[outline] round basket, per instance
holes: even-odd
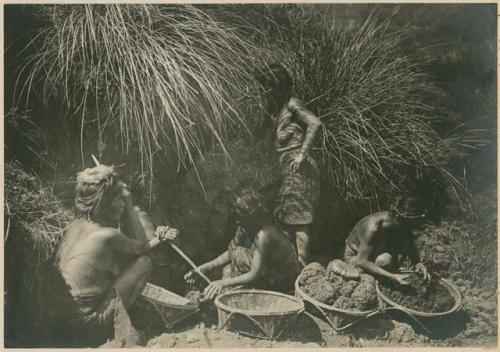
[[[386,304],[390,306],[406,312],[411,314],[415,316],[431,318],[443,317],[451,314],[457,311],[461,308],[462,303],[462,299],[461,294],[458,288],[455,284],[450,281],[441,278],[439,282],[442,286],[446,288],[455,302],[452,308],[446,311],[442,312],[427,312],[417,311],[400,305],[389,298],[382,293],[379,287],[379,281],[376,282],[376,291],[379,298],[381,300]]]
[[[298,315],[304,311],[304,303],[300,300],[294,297],[279,292],[251,289],[242,289],[223,293],[214,300],[218,311],[219,327],[221,329],[226,327],[230,329],[249,336],[274,340],[280,337],[285,330],[293,325],[297,319]]]
[[[318,311],[322,317],[326,319],[329,324],[337,331],[341,331],[349,327],[362,318],[366,318],[380,312],[377,306],[370,310],[365,311],[347,310],[335,307],[318,301],[303,292],[299,285],[301,275],[295,280],[295,294],[306,302],[310,303],[311,307],[307,307],[312,310],[312,314],[318,315]]]

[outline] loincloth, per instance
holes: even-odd
[[[293,151],[291,152],[283,153],[280,158],[281,175],[283,179],[278,198],[278,204],[274,212],[275,216],[280,222],[290,225],[303,225],[312,224],[314,220],[314,210],[319,198],[319,168],[314,159],[310,156],[307,157],[296,172],[290,171],[290,165],[299,152]]]

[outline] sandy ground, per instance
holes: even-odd
[[[343,333],[337,333],[325,322],[315,317],[304,315],[277,341],[270,341],[248,337],[238,333],[225,330],[218,330],[216,314],[213,306],[204,307],[201,312],[181,323],[174,330],[167,332],[160,330],[146,332],[144,346],[148,348],[195,348],[226,347],[230,346],[243,348],[264,347],[351,347],[442,346],[496,346],[496,293],[473,288],[470,282],[458,281],[460,288],[464,295],[463,310],[447,320],[435,323],[434,330],[438,337],[430,337],[421,330],[408,318],[401,314],[379,315],[362,321]]]
[[[440,273],[455,283],[462,294],[462,310],[442,320],[425,322],[432,331],[432,335],[427,334],[409,317],[396,311],[380,314],[360,322],[342,333],[337,333],[324,321],[316,317],[304,315],[277,341],[271,341],[253,338],[225,330],[217,330],[217,314],[215,306],[210,303],[204,303],[200,312],[182,322],[170,331],[164,328],[151,328],[152,315],[142,310],[143,327],[137,326],[143,333],[142,346],[149,348],[185,348],[234,347],[248,348],[257,347],[394,347],[408,346],[415,347],[421,346],[458,347],[491,347],[497,345],[497,292],[494,288],[480,287],[472,281],[463,278],[463,273],[452,265],[447,265]],[[459,246],[464,246],[462,242],[455,242],[453,237],[447,239],[437,231],[441,227],[432,227],[423,239],[425,243],[419,243],[426,257],[440,254],[439,260],[445,259],[452,263],[451,253]]]

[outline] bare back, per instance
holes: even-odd
[[[59,267],[64,278],[72,290],[72,295],[91,294],[97,294],[107,290],[118,275],[120,271],[116,255],[111,250],[107,244],[106,238],[110,232],[116,231],[116,229],[101,226],[101,225],[84,220],[78,220],[71,225],[66,231],[59,253]]]
[[[361,219],[354,227],[346,241],[346,255],[351,256],[356,256],[362,242],[370,243],[373,247],[373,250],[369,257],[372,259],[378,255],[387,251],[390,245],[388,242],[390,241],[390,230],[391,224],[389,215],[387,211],[376,212]]]

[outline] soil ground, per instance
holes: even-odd
[[[144,346],[158,348],[199,348],[237,346],[242,348],[255,347],[337,347],[430,346],[448,347],[453,346],[497,346],[497,297],[495,289],[477,287],[472,281],[458,278],[458,275],[453,275],[456,279],[452,280],[459,288],[462,294],[463,309],[447,319],[426,325],[433,330],[433,335],[428,335],[408,317],[396,312],[378,315],[360,322],[342,333],[336,333],[325,321],[313,316],[303,315],[285,336],[276,341],[270,341],[248,337],[231,331],[217,329],[217,320],[214,305],[206,307],[198,314],[189,318],[171,331],[162,330],[148,331],[145,335]],[[453,241],[447,241],[448,250],[454,246]],[[425,231],[430,232],[433,226],[438,233],[440,228],[433,225]],[[418,243],[422,246],[425,238]],[[431,240],[436,241],[435,235]]]

